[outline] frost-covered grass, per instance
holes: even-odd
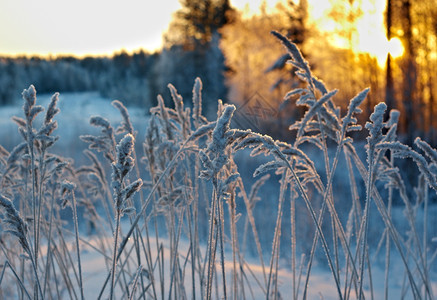
[[[385,103],[378,104],[364,130],[357,122],[357,116],[369,90],[363,90],[351,101],[347,111],[343,114],[333,101],[337,90],[329,91],[322,82],[313,76],[309,66],[295,45],[278,33],[272,33],[284,44],[304,85],[289,92],[285,97],[306,108],[305,116],[290,127],[297,135],[291,144],[251,131],[230,128],[235,107],[218,101],[217,120],[209,121],[202,115],[202,84],[199,78],[195,81],[191,108],[186,108],[175,87],[169,86],[175,108],[166,107],[161,96],[148,117],[133,123],[127,109],[117,100],[112,107],[100,101],[95,113],[104,116],[86,116],[95,131],[82,132],[82,121],[63,118],[58,131],[57,116],[74,111],[84,115],[87,109],[60,101],[56,93],[42,108],[36,101],[36,92],[33,86],[23,91],[23,113],[13,118],[22,136],[11,149],[0,148],[0,204],[2,215],[0,297],[31,299],[97,298],[124,299],[313,299],[319,296],[325,299],[434,299],[437,292],[436,254],[436,207],[430,203],[437,189],[437,151],[418,138],[414,150],[398,141],[396,132],[399,113],[393,110],[388,121],[384,121]],[[79,166],[70,158],[80,156],[66,151],[56,152],[56,147],[69,132],[81,134],[80,139],[70,137],[64,141],[74,141],[69,148],[76,150],[78,142],[88,144]],[[403,181],[409,171],[397,168],[408,160],[417,167],[417,182]],[[367,143],[351,139],[351,131],[367,131]],[[118,127],[113,127],[115,116],[105,113],[111,109],[119,112]],[[255,162],[254,179],[247,178],[248,171]],[[137,127],[147,129],[138,134]]]

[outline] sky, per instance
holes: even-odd
[[[181,7],[178,0],[103,0],[77,0],[73,1],[57,0],[0,0],[0,54],[55,54],[74,54],[80,56],[88,54],[98,55],[102,54],[107,55],[123,49],[129,52],[142,48],[152,51],[160,48],[162,40],[162,33],[167,27],[174,12]],[[259,7],[261,0],[250,1],[244,0],[234,0],[230,2],[238,8],[243,9],[247,2],[252,9]]]
[[[181,7],[178,0],[77,0],[73,1],[57,0],[0,0],[0,55],[50,55],[64,55],[72,54],[77,56],[94,55],[110,55],[123,49],[128,52],[133,52],[141,48],[152,52],[160,49],[162,42],[162,33],[166,30],[174,12]],[[390,45],[385,37],[383,15],[385,0],[367,0],[361,2],[364,15],[357,23],[359,38],[355,41],[354,50],[358,52],[367,52],[377,57],[382,64],[385,60],[387,53],[394,44]],[[331,6],[336,0],[309,0],[309,14],[312,21],[325,30],[334,30],[336,25],[334,21],[326,17]],[[230,0],[233,6],[250,14],[258,11],[262,0]],[[268,11],[273,8],[278,0],[266,0]],[[335,37],[331,39],[337,46],[342,47],[341,41],[336,41]]]

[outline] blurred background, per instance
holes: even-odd
[[[302,84],[294,74],[292,66],[286,63],[288,57],[282,45],[269,34],[271,30],[279,31],[297,44],[310,64],[314,74],[325,82],[329,89],[340,89],[335,99],[342,108],[343,114],[351,98],[367,86],[372,89],[363,107],[362,122],[367,119],[375,104],[385,100],[390,109],[401,110],[400,130],[404,142],[410,143],[417,135],[437,145],[437,104],[436,70],[437,60],[437,0],[285,0],[281,1],[207,0],[125,1],[90,1],[80,0],[73,2],[49,0],[32,1],[17,0],[0,2],[0,106],[9,105],[20,99],[20,92],[31,84],[36,86],[38,93],[97,91],[101,96],[110,100],[118,99],[130,106],[136,106],[148,114],[149,108],[156,105],[156,95],[161,93],[170,105],[170,98],[166,85],[172,82],[189,106],[194,79],[199,76],[203,82],[204,109],[213,119],[217,105],[217,99],[236,104],[239,109],[262,106],[269,118],[262,118],[263,124],[256,124],[256,129],[286,140],[290,134],[283,129],[302,116],[302,110],[292,102],[283,104],[284,93]],[[244,126],[254,127],[254,122],[250,122]]]

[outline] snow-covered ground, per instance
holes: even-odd
[[[84,288],[87,299],[96,299],[104,282],[105,278],[109,271],[105,266],[110,264],[108,260],[105,265],[104,257],[90,247],[84,245],[82,249],[83,253],[82,258],[84,281]],[[338,293],[331,273],[325,268],[316,265],[311,272],[308,291],[308,299],[315,299],[334,300],[338,299]],[[248,283],[245,289],[247,299],[265,299],[265,291],[259,286],[258,282],[263,282],[263,276],[262,267],[254,258],[246,257],[247,264],[243,267],[247,275]],[[390,269],[389,285],[389,299],[402,299],[402,284],[405,280],[403,267],[399,257],[392,257],[392,265]],[[292,299],[293,291],[292,285],[293,279],[293,274],[289,268],[281,267],[278,276],[278,290],[283,300]],[[384,265],[383,263],[372,269],[373,287],[373,299],[384,299],[384,280],[385,274]],[[230,271],[232,268],[232,253],[225,253],[227,274],[227,281],[229,290],[232,282],[232,275]],[[164,245],[164,253],[166,269],[168,271],[170,253],[168,240],[164,239],[159,239]],[[437,296],[437,270],[431,270],[430,275],[433,294]],[[186,273],[185,280],[186,292],[190,299],[192,293],[191,275]],[[180,256],[184,258],[188,250],[189,246],[186,241],[180,241]],[[372,299],[368,280],[364,285],[364,291],[366,299]],[[303,283],[305,279],[305,274],[303,274],[299,288],[299,299],[302,299],[303,287]],[[169,278],[165,278],[165,285],[166,292],[168,295]],[[352,288],[350,299],[357,299]],[[152,246],[152,257],[156,257],[157,252]],[[411,294],[406,294],[404,299],[410,299]],[[217,261],[216,268],[220,271],[220,265]],[[196,293],[197,298],[201,297],[198,289]],[[158,271],[153,275],[158,278]],[[206,247],[200,250],[205,253]]]
[[[98,92],[86,92],[84,93],[60,93],[59,98],[58,107],[61,111],[55,117],[58,123],[58,128],[54,134],[60,137],[54,146],[53,152],[67,157],[80,158],[77,154],[87,147],[87,144],[81,141],[79,135],[98,133],[99,130],[89,124],[90,116],[99,115],[109,120],[114,128],[118,126],[122,119],[118,110],[111,105],[111,100],[101,97]],[[14,116],[23,117],[22,106],[24,101],[17,97],[14,104],[0,107],[0,144],[9,151],[15,146],[22,142],[22,139],[18,132],[17,125],[10,119]],[[145,109],[133,108],[128,108],[131,120],[139,134],[143,134],[148,122],[148,117]],[[37,94],[37,104],[46,108],[50,100],[52,95],[48,94]],[[44,111],[38,117],[35,123],[36,128],[41,125],[40,121],[44,114]]]

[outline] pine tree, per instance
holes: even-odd
[[[217,34],[220,28],[231,22],[235,11],[231,6],[229,0],[180,0],[182,7],[176,12],[167,32],[164,36],[164,43],[166,47],[170,47],[174,45],[182,45],[186,48],[192,49],[200,46],[204,46],[212,41],[214,34]]]

